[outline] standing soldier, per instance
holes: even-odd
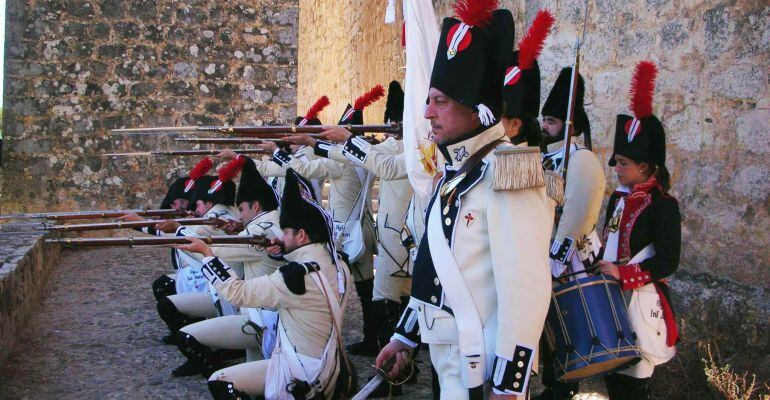
[[[605,190],[605,177],[599,160],[591,150],[575,142],[573,137],[570,144],[568,168],[563,201],[559,218],[549,254],[552,274],[556,279],[561,275],[577,272],[589,267],[594,263],[601,248],[600,240],[595,230]],[[563,68],[560,73],[542,109],[542,131],[543,145],[546,150],[543,156],[545,169],[562,176],[564,164],[564,142],[565,121],[570,99],[571,68]],[[545,390],[536,399],[544,400],[569,399],[579,392],[579,382],[562,382],[556,379],[552,355],[544,340],[542,344],[544,360],[542,380]],[[584,79],[578,74],[574,110],[574,136],[585,135],[586,142],[590,141],[590,126],[584,106]]]
[[[313,147],[320,159],[312,159],[306,162],[290,156],[281,150],[274,152],[274,158],[286,168],[291,168],[305,178],[309,179],[326,178],[330,182],[329,204],[335,227],[335,236],[341,241],[340,246],[350,257],[352,274],[361,305],[363,317],[363,340],[349,346],[348,351],[354,355],[375,355],[379,349],[377,342],[377,319],[372,304],[374,284],[373,261],[376,241],[372,217],[370,213],[370,203],[369,192],[371,184],[371,174],[364,169],[346,162],[340,162],[328,158],[333,143],[319,140],[314,140],[307,135],[296,135],[288,138],[296,143]],[[349,103],[339,121],[339,125],[352,125],[363,124],[363,110],[384,95],[384,88],[378,84],[368,92],[356,99],[352,107]],[[349,242],[351,246],[346,246],[344,242]]]
[[[459,1],[454,8],[457,17],[444,20],[432,74],[425,117],[431,121],[433,139],[445,158],[444,173],[436,188],[427,210],[426,234],[421,241],[413,274],[412,298],[398,325],[394,338],[378,356],[376,363],[380,367],[388,358],[397,357],[391,375],[398,374],[408,361],[408,353],[420,340],[429,345],[431,360],[439,378],[441,399],[483,399],[485,386],[492,391],[492,398],[525,397],[530,376],[537,359],[537,347],[550,301],[550,282],[547,253],[554,213],[551,200],[546,195],[539,151],[534,148],[518,148],[511,145],[497,121],[501,112],[501,88],[513,45],[514,23],[509,10],[493,10],[487,3]]]

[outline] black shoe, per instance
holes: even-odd
[[[185,363],[176,368],[172,372],[172,376],[179,377],[193,376],[206,373],[206,368],[199,363],[188,359]]]
[[[376,340],[362,340],[362,341],[346,346],[346,349],[349,354],[359,356],[368,356],[373,357],[378,355],[380,350]]]
[[[212,373],[222,367],[222,361],[219,352],[208,347],[200,343],[191,335],[184,332],[177,332],[177,345],[181,353],[192,363],[197,367],[197,373],[200,373],[204,378],[208,378]],[[174,375],[177,376],[190,376],[188,375]],[[183,372],[189,369],[182,369]]]
[[[208,381],[208,386],[213,398],[216,400],[248,400],[249,396],[242,392],[234,388],[233,383],[224,381],[217,380]]]
[[[162,337],[162,342],[167,345],[177,345],[177,338],[175,334],[169,334],[167,335]]]

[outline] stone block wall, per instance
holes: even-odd
[[[2,212],[157,206],[169,181],[188,170],[196,160],[190,157],[169,159],[156,157],[104,158],[101,153],[179,147],[167,141],[158,141],[136,136],[114,140],[107,130],[122,127],[237,123],[242,124],[286,123],[295,116],[298,7],[295,0],[216,1],[212,0],[88,0],[84,1],[8,0],[6,18],[3,167]]]
[[[4,223],[0,228],[0,366],[21,340],[18,334],[33,312],[41,296],[45,291],[46,280],[59,256],[60,246],[46,245],[42,242],[46,236],[45,232],[39,230],[37,225],[32,223]]]

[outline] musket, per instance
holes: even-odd
[[[403,132],[401,124],[383,124],[381,125],[324,125],[302,126],[292,125],[270,126],[194,126],[172,127],[134,128],[113,129],[110,133],[117,134],[154,134],[175,132],[180,133],[216,133],[233,134],[257,137],[274,138],[280,138],[288,135],[302,133],[320,133],[336,127],[342,127],[354,133],[361,133],[372,132],[399,135]]]
[[[150,246],[184,244],[189,244],[189,237],[180,236],[166,237],[130,237],[96,238],[74,238],[46,239],[46,244],[56,244],[68,246],[86,246],[90,247],[119,246],[126,246],[130,247],[139,246]],[[209,245],[238,245],[269,246],[274,244],[271,240],[262,235],[241,236],[239,235],[220,235],[214,236],[196,237]]]
[[[223,149],[192,149],[190,150],[174,150],[166,151],[144,152],[113,153],[108,153],[102,154],[102,157],[114,157],[137,156],[187,156],[210,155],[218,155]],[[234,152],[238,154],[267,154],[266,150],[262,148],[250,148],[248,149],[233,149]]]
[[[158,220],[145,220],[143,221],[119,221],[104,223],[82,224],[75,224],[41,227],[40,230],[44,230],[64,232],[77,231],[101,230],[122,229],[128,229],[150,227],[157,225],[160,221]],[[171,220],[183,225],[191,226],[196,225],[205,225],[220,226],[224,225],[227,221],[217,218],[184,218],[182,219],[175,219]]]
[[[175,138],[174,141],[202,144],[258,144],[266,142],[272,142],[279,146],[292,145],[296,143],[284,139],[262,138],[218,138],[184,137],[186,138]],[[371,143],[379,143],[373,136],[360,136],[365,140]],[[321,135],[315,135],[309,135],[315,138],[322,138]]]
[[[38,219],[61,220],[91,219],[108,218],[116,218],[131,213],[135,213],[140,216],[149,217],[182,217],[190,215],[190,212],[171,209],[153,209],[149,210],[143,209],[130,209],[128,210],[99,210],[75,212],[39,213],[14,214],[0,215],[0,219]]]
[[[574,118],[576,95],[578,84],[580,57],[580,49],[585,40],[588,12],[588,0],[585,0],[585,11],[582,37],[576,40],[575,49],[575,61],[571,73],[571,78],[567,113],[565,118],[564,147],[564,158],[562,166],[562,176],[566,189],[566,183],[570,154],[571,138],[574,132]]]

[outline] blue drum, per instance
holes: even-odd
[[[613,278],[602,275],[579,278],[553,288],[551,304],[545,327],[546,339],[554,354],[557,378],[563,381],[575,381],[616,371],[639,359],[640,353],[636,343],[636,337],[629,319],[626,304],[619,283]]]

